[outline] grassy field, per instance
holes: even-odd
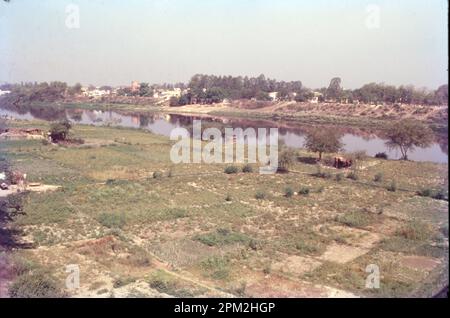
[[[255,164],[252,172],[241,172],[229,174],[224,173],[225,164],[171,164],[169,154],[172,142],[166,138],[141,130],[86,126],[73,127],[72,135],[85,140],[83,145],[67,147],[45,144],[38,140],[0,141],[1,160],[8,161],[12,169],[27,172],[29,181],[61,186],[59,190],[42,193],[31,192],[22,197],[23,213],[15,217],[7,226],[18,230],[20,241],[30,244],[31,248],[15,250],[15,258],[35,265],[18,273],[15,283],[25,285],[44,269],[55,285],[64,289],[67,264],[80,265],[80,289],[62,291],[71,296],[113,297],[220,296],[272,297],[283,296],[309,297],[356,296],[380,297],[429,296],[442,286],[448,284],[448,165],[365,158],[356,172],[323,167],[321,176],[317,176],[317,165],[297,161],[287,174],[260,175]],[[380,289],[366,288],[367,268],[370,264],[378,265],[381,277]],[[48,123],[14,121],[12,125],[48,128]],[[296,151],[301,158],[316,156],[304,151]]]

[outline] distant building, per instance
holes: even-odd
[[[132,93],[139,91],[140,87],[140,85],[137,81],[133,81],[131,84],[131,87],[130,88]]]
[[[98,88],[91,89],[84,87],[82,89],[82,93],[84,96],[96,98],[101,97],[105,95],[108,95],[112,92],[109,90],[101,90]]]
[[[313,96],[310,100],[309,102],[314,104],[319,102],[320,100],[321,98],[322,100],[323,95],[322,93],[315,91],[314,93],[313,91]]]
[[[270,92],[269,94],[269,98],[270,97],[272,101],[276,101],[277,100],[278,92]]]

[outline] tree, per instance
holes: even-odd
[[[68,120],[64,120],[56,123],[53,123],[50,128],[50,136],[53,142],[64,141],[67,137],[71,128],[71,124]]]
[[[148,83],[140,83],[139,90],[139,96],[148,96],[152,95],[151,93],[151,89]]]
[[[306,135],[304,146],[307,149],[312,152],[318,152],[320,161],[322,158],[322,153],[326,152],[330,153],[337,152],[341,149],[343,145],[341,141],[341,137],[332,130],[330,129],[315,129]]]
[[[390,149],[400,149],[402,155],[401,160],[407,160],[407,153],[412,150],[416,147],[426,147],[430,145],[433,141],[434,134],[429,127],[416,120],[409,119],[405,119],[394,123],[390,125],[386,133],[388,140],[385,145]]]
[[[341,98],[342,92],[341,82],[341,78],[337,77],[331,79],[329,86],[326,92],[326,97],[329,98],[336,100],[338,100]]]
[[[435,95],[435,99],[437,104],[442,105],[448,104],[448,84],[443,84],[445,85],[442,85],[436,90]]]
[[[169,106],[173,107],[175,106],[179,106],[179,98],[175,96],[171,96],[173,97],[170,97],[169,102]]]
[[[81,94],[82,90],[82,85],[79,83],[77,83],[73,86],[68,88],[68,93],[71,95],[77,95]]]

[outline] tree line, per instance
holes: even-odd
[[[254,99],[264,101],[272,100],[271,92],[276,92],[276,101],[288,101],[305,102],[316,96],[320,102],[326,101],[351,103],[355,102],[381,104],[379,103],[393,104],[397,103],[408,104],[435,105],[443,105],[448,104],[448,84],[442,85],[437,90],[429,90],[408,85],[395,86],[382,83],[368,83],[357,89],[343,89],[342,80],[338,77],[332,78],[328,86],[315,90],[303,86],[301,81],[285,82],[267,78],[262,74],[258,77],[224,76],[197,74],[192,77],[188,84],[189,91],[178,98],[174,98],[170,101],[172,106],[196,103],[215,103],[220,102],[224,99]]]
[[[253,99],[261,101],[268,101],[274,98],[279,101],[288,101],[305,102],[316,96],[319,102],[353,103],[357,102],[373,104],[393,104],[448,105],[448,84],[442,85],[435,90],[430,90],[423,88],[417,88],[411,85],[394,86],[381,83],[370,83],[356,89],[343,89],[342,80],[338,77],[332,78],[328,86],[315,90],[303,86],[302,81],[293,81],[287,82],[266,78],[262,73],[259,77],[223,76],[195,74],[187,84],[182,83],[170,84],[158,84],[140,83],[136,90],[129,87],[122,87],[117,90],[117,96],[129,96],[152,97],[156,90],[171,90],[179,87],[183,92],[180,97],[173,97],[170,101],[170,106],[177,106],[198,103],[208,104],[221,102],[225,99],[235,100],[240,99]],[[70,87],[64,82],[56,81],[52,82],[11,84],[2,84],[0,90],[11,90],[10,98],[21,102],[46,101],[52,102],[81,94],[82,86],[78,83]],[[112,86],[101,86],[100,90],[113,90]],[[96,89],[92,85],[87,89]]]

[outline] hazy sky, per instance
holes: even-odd
[[[10,0],[10,4],[0,1],[0,82],[41,81],[61,80],[70,83],[122,85],[134,80],[153,83],[187,81],[195,73],[256,76],[263,73],[268,77],[280,80],[301,80],[306,87],[326,87],[333,76],[341,76],[345,88],[354,88],[369,82],[383,82],[396,85],[411,84],[433,88],[447,82],[447,0],[368,0],[318,0],[314,1],[288,0],[102,0]],[[79,6],[79,28],[68,28],[65,23],[72,11],[66,13],[66,6],[71,3]]]

